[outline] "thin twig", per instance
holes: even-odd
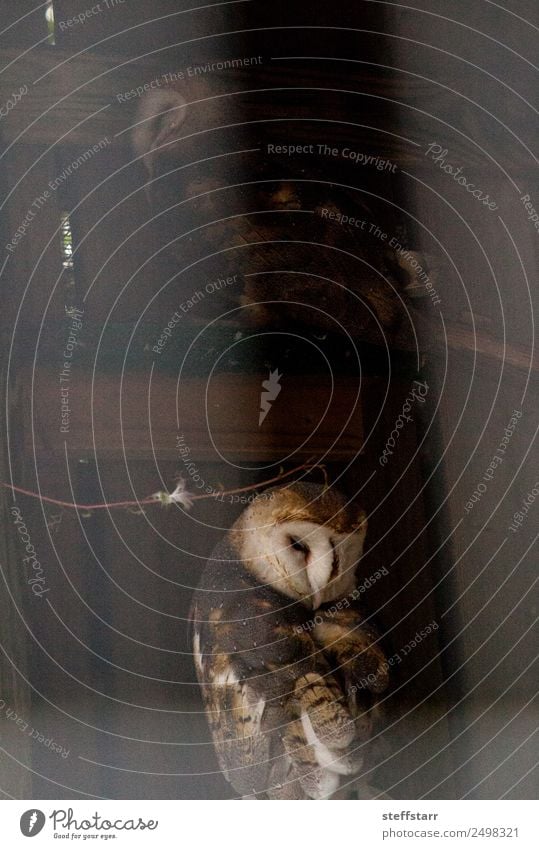
[[[158,492],[142,500],[135,500],[112,502],[106,502],[95,504],[83,504],[55,499],[9,483],[1,482],[2,486],[17,493],[38,499],[43,502],[70,509],[74,509],[82,511],[90,511],[102,509],[128,508],[159,504],[175,503],[168,493]],[[190,501],[196,501],[211,498],[222,498],[227,496],[250,491],[275,483],[303,470],[308,471],[319,468],[325,471],[323,466],[319,465],[304,464],[282,474],[262,482],[230,490],[216,491],[211,493],[197,494],[186,493]]]
[[[141,501],[126,501],[94,504],[90,505],[64,501],[44,496],[34,492],[8,483],[2,482],[2,486],[20,494],[39,499],[44,502],[67,508],[82,510],[93,510],[110,508],[129,507],[155,503],[159,503],[154,495]]]

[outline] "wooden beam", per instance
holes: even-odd
[[[54,48],[35,49],[21,58],[21,50],[0,50],[0,60],[4,70],[0,75],[0,103],[4,104],[16,93],[27,91],[13,109],[1,120],[0,129],[5,142],[17,141],[24,144],[42,144],[67,143],[76,145],[93,143],[107,136],[111,137],[130,125],[133,109],[129,103],[122,104],[116,96],[161,75],[160,69],[148,62],[133,62],[123,57],[105,57],[88,51],[74,57],[67,52]]]
[[[59,374],[40,369],[35,372],[34,397],[35,417],[32,428],[27,427],[27,451],[48,458],[65,456],[65,443],[70,456],[108,458],[143,458],[176,459],[180,470],[189,460],[221,462],[304,461],[313,456],[336,460],[351,458],[360,453],[363,445],[362,405],[368,381],[363,381],[359,397],[357,379],[339,377],[332,386],[331,379],[312,375],[281,377],[282,390],[261,426],[259,420],[262,383],[269,375],[218,374],[212,379],[178,378],[167,375],[155,375],[151,381],[149,374],[140,372],[125,374],[122,387],[116,374],[98,374],[93,385],[91,372],[75,372],[69,384],[67,430],[61,431],[61,402]]]
[[[382,71],[375,73],[364,65],[284,61],[264,57],[261,66],[213,71],[195,79],[185,79],[177,83],[189,103],[199,102],[195,109],[201,120],[215,107],[223,110],[223,124],[227,123],[225,114],[230,104],[239,104],[245,121],[253,123],[253,137],[270,117],[271,141],[305,142],[305,124],[313,115],[313,105],[324,103],[316,121],[309,123],[308,140],[316,144],[327,144],[329,128],[333,142],[362,151],[371,151],[374,144],[377,154],[417,173],[432,174],[432,162],[425,156],[426,146],[432,142],[433,123],[424,119],[434,101],[444,121],[459,127],[463,119],[461,103],[451,93],[458,80],[445,80],[444,87],[413,74]],[[88,146],[107,136],[116,136],[132,124],[139,97],[121,98],[136,87],[165,87],[178,69],[177,54],[172,67],[166,53],[151,60],[99,54],[89,50],[72,53],[59,47],[45,46],[21,55],[20,49],[1,50],[0,105],[25,85],[29,90],[22,99],[0,122],[0,129],[6,142],[18,139],[25,144],[69,143]],[[489,128],[487,115],[469,117],[465,113],[463,131],[455,133],[450,146],[453,158],[475,169],[491,171],[492,163],[474,140]],[[501,163],[515,171],[529,172],[529,159],[504,138],[497,140],[495,153]],[[225,98],[210,105],[208,99],[222,93]],[[129,142],[127,133],[119,137],[120,144]],[[232,58],[222,54],[214,59]],[[185,66],[191,65],[186,55]]]
[[[447,324],[447,344],[452,350],[464,353],[470,356],[477,355],[479,365],[494,365],[503,363],[507,366],[526,372],[530,370],[534,372],[539,371],[539,363],[537,355],[529,346],[521,346],[503,342],[482,331],[475,331],[471,328],[456,324]],[[433,333],[432,338],[436,350],[445,346],[445,339],[438,333]]]

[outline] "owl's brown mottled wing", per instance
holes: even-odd
[[[270,762],[269,764],[271,736],[262,730],[262,719],[266,703],[245,682],[233,681],[225,684],[205,685],[204,690],[207,714],[220,767],[226,778],[240,795],[255,795],[265,791],[269,783]]]

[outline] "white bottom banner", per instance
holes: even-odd
[[[338,808],[323,802],[257,802],[246,804],[227,801],[158,800],[112,801],[46,801],[4,801],[2,811],[2,845],[8,847],[28,846],[28,840],[36,838],[36,847],[59,846],[64,842],[120,846],[182,847],[187,839],[208,849],[248,848],[251,843],[258,849],[288,849],[301,841],[304,846],[312,841],[318,846],[334,847],[337,841],[345,840],[351,847],[412,846],[450,846],[453,840],[460,846],[537,847],[539,843],[534,803],[523,801],[337,801]]]

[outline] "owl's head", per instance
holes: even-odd
[[[313,484],[293,484],[267,490],[256,498],[238,519],[231,532],[234,544],[246,567],[262,584],[267,584],[294,600],[298,600],[314,610],[324,603],[338,599],[351,592],[355,585],[355,567],[362,554],[367,525],[365,512],[353,503],[348,503],[338,491]]]

